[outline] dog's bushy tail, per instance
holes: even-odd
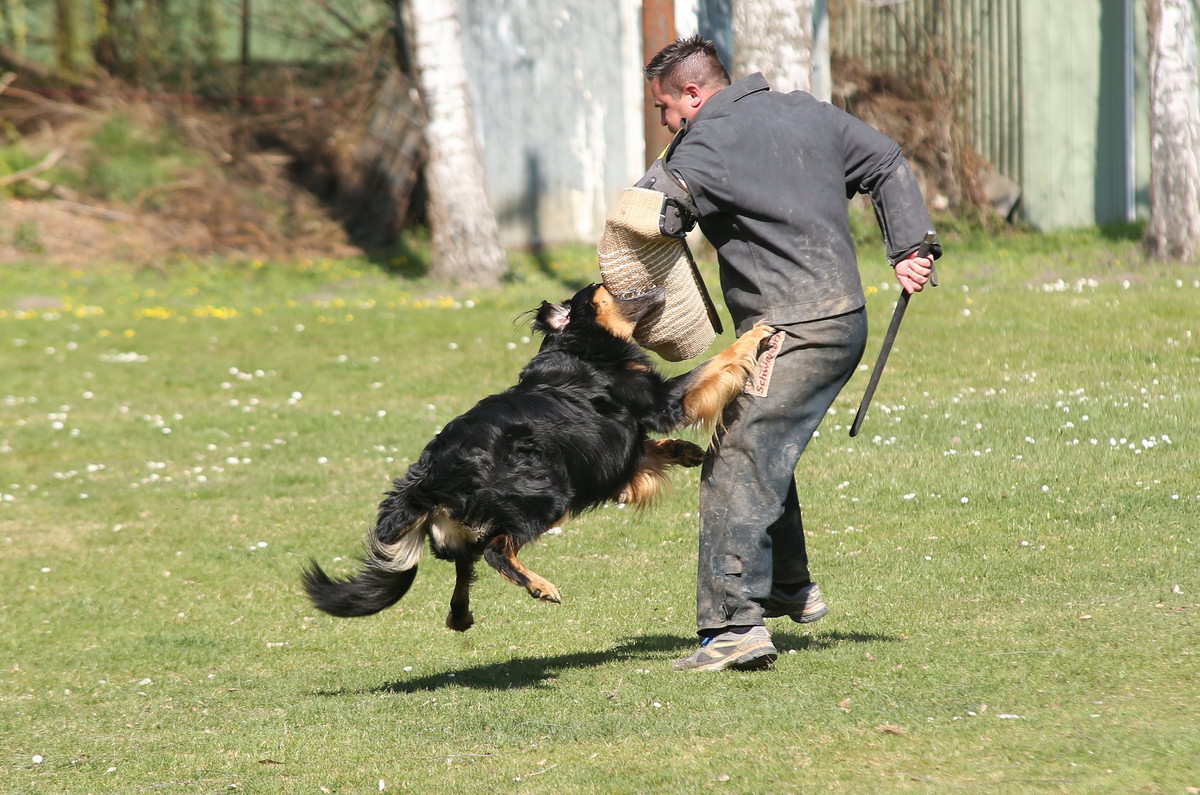
[[[359,574],[348,580],[335,579],[327,575],[314,560],[302,574],[303,584],[313,604],[322,611],[338,617],[355,617],[375,614],[399,601],[411,587],[417,572],[417,566],[401,572],[392,572],[372,567],[369,560]]]
[[[428,515],[410,510],[403,493],[391,492],[388,499],[381,504],[377,524],[366,538],[366,551],[359,574],[347,579],[335,579],[326,574],[316,562],[312,560],[302,574],[302,583],[314,606],[326,613],[340,617],[355,617],[375,614],[396,603],[406,594],[415,579],[418,562],[422,549]]]

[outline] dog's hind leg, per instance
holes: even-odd
[[[664,439],[659,440],[648,440],[644,443],[643,452],[637,470],[629,481],[616,496],[616,502],[632,505],[645,505],[660,496],[669,484],[665,470],[671,466],[695,467],[703,463],[706,452],[694,443],[679,439]]]
[[[488,564],[497,570],[500,575],[510,582],[526,589],[532,597],[544,601],[561,603],[561,595],[559,589],[552,583],[525,567],[516,557],[518,548],[512,536],[504,533],[493,538],[486,546],[483,555]]]
[[[650,455],[650,448],[654,447],[654,454],[662,458],[665,464],[686,467],[694,467],[702,465],[706,457],[706,451],[695,443],[681,439],[662,439],[660,440],[651,440],[646,443],[647,454]]]
[[[474,570],[476,559],[472,558],[460,558],[455,561],[456,569],[456,582],[450,602],[450,610],[446,620],[446,627],[459,632],[465,632],[474,624],[474,618],[469,606],[470,589],[475,577]]]

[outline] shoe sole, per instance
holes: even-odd
[[[803,624],[815,622],[824,617],[829,611],[828,606],[823,606],[820,610],[814,613],[806,615],[804,614],[788,616],[795,622]]]
[[[732,661],[727,659],[715,660],[705,664],[692,667],[675,669],[682,671],[706,671],[737,670],[741,671],[758,670],[771,667],[777,659],[778,655],[777,651],[772,647],[758,649],[747,653]]]
[[[780,612],[764,612],[764,618],[778,618],[786,615],[794,622],[803,624],[812,623],[819,620],[829,613],[829,609],[827,605],[823,605],[819,610],[809,614],[788,614]]]
[[[746,660],[740,660],[728,666],[730,670],[746,671],[767,669],[773,666],[777,659],[777,652],[767,652],[766,654]]]

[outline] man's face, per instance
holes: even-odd
[[[650,82],[649,86],[654,105],[660,112],[660,123],[668,128],[671,133],[677,133],[681,126],[681,120],[686,119],[690,121],[695,115],[699,108],[695,102],[696,98],[686,88],[677,96],[673,96],[665,90],[659,79],[655,79]]]

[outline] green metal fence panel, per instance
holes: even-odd
[[[932,36],[938,39],[937,53],[952,60],[951,67],[959,72],[967,91],[966,103],[974,148],[1002,174],[1019,181],[1022,171],[1021,114],[1021,0],[830,0],[831,50],[835,55],[859,60],[871,68],[904,73],[909,58],[926,57]]]
[[[119,5],[126,20],[131,14],[146,21],[149,30],[156,25],[167,34],[141,44],[149,50],[169,42],[185,55],[194,54],[199,40],[215,36],[218,59],[230,63],[240,60],[243,19],[249,19],[249,54],[252,61],[272,63],[306,63],[345,59],[348,53],[328,47],[329,37],[349,36],[348,24],[369,31],[382,30],[389,17],[387,5],[381,0],[203,0],[167,4],[144,0],[130,0]],[[0,0],[0,42],[21,56],[42,64],[54,64],[59,7],[49,0]],[[79,47],[86,51],[75,53],[75,65],[85,67],[90,61],[90,48],[105,27],[104,3],[97,0],[76,0],[61,5],[70,11]],[[315,35],[326,28],[330,36]]]
[[[977,151],[1002,174],[1015,180],[1023,187],[1022,215],[1041,229],[1106,223],[1144,217],[1149,200],[1148,39],[1144,0],[1067,0],[1059,3],[1036,0],[831,0],[831,44],[834,54],[859,59],[871,67],[895,70],[913,48],[912,31],[943,37],[946,52],[957,54],[966,64],[971,84],[969,100],[972,140]],[[1200,1],[1193,3],[1200,20]]]

